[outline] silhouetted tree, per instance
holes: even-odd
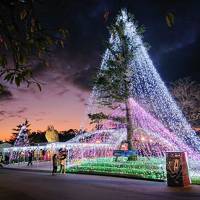
[[[170,87],[171,93],[179,106],[183,112],[189,123],[193,126],[200,126],[200,84],[196,83],[196,82],[191,80],[191,79],[187,77],[178,80],[171,84],[171,89]]]
[[[33,132],[29,134],[29,138],[30,144],[45,143],[47,143],[47,140],[45,136],[45,132],[39,131],[35,132]]]
[[[78,134],[81,132],[76,129],[68,129],[70,130],[60,132],[59,135],[59,140],[60,142],[64,142],[69,140],[73,138]]]
[[[42,1],[38,0],[1,0],[0,11],[0,77],[5,81],[11,83],[15,83],[18,87],[22,83],[26,83],[28,87],[31,83],[36,83],[41,90],[39,82],[34,79],[32,72],[32,68],[35,63],[41,63],[48,66],[47,60],[47,56],[51,50],[51,47],[57,45],[64,46],[64,42],[63,42],[67,35],[67,31],[63,29],[58,27],[54,28],[47,28],[49,25],[42,24],[39,16],[38,11],[43,5]],[[0,83],[0,90],[4,89],[3,85]]]

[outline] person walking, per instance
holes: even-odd
[[[28,162],[27,166],[31,165],[32,167],[33,163],[32,162],[33,156],[32,152],[29,152],[28,158]]]
[[[53,163],[53,168],[52,175],[55,175],[57,173],[58,159],[58,158],[57,154],[54,154],[52,159]]]

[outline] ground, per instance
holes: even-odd
[[[3,200],[58,200],[88,200],[92,199],[97,200],[127,200],[131,199],[144,200],[151,200],[159,199],[166,200],[170,199],[177,200],[187,200],[189,199],[200,200],[200,186],[194,185],[187,188],[175,188],[167,187],[165,182],[156,182],[139,180],[122,178],[98,176],[80,175],[70,174],[53,176],[49,173],[45,172],[29,172],[7,169],[0,169],[0,199]]]

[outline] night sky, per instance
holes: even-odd
[[[31,124],[31,129],[35,131],[40,130],[45,130],[48,125],[54,125],[57,130],[66,130],[70,128],[75,128],[79,129],[86,105],[88,96],[91,90],[92,83],[92,79],[100,65],[102,56],[105,49],[105,44],[109,37],[107,28],[112,22],[121,8],[125,8],[135,16],[140,25],[144,25],[146,29],[143,40],[151,46],[149,52],[152,59],[163,80],[168,84],[177,79],[190,76],[194,80],[200,82],[200,11],[200,1],[196,0],[191,1],[175,0],[123,0],[119,1],[115,0],[76,0],[72,1],[60,0],[57,1],[49,0],[38,8],[38,14],[42,23],[49,27],[64,27],[70,32],[64,49],[55,49],[49,59],[50,67],[46,67],[39,65],[34,68],[34,75],[42,84],[42,93],[35,87],[27,88],[24,86],[17,88],[13,85],[8,85],[9,92],[0,96],[0,139],[7,139],[9,138],[13,128],[27,118]],[[175,14],[175,22],[172,28],[168,27],[166,21],[165,17],[168,12]]]

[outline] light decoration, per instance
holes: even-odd
[[[133,115],[132,115],[134,123],[137,123],[141,131],[140,135],[149,135],[150,144],[152,144],[156,141],[159,141],[155,147],[157,148],[156,153],[160,152],[161,157],[165,151],[185,151],[189,154],[190,166],[191,171],[197,171],[199,177],[199,167],[192,161],[198,162],[199,164],[200,154],[200,140],[194,131],[193,131],[180,110],[171,96],[163,81],[162,81],[149,56],[140,36],[136,32],[137,26],[129,18],[126,11],[122,11],[116,20],[123,20],[125,27],[125,33],[130,39],[129,49],[136,49],[135,52],[134,58],[130,63],[130,78],[132,81],[130,88],[130,101],[132,101],[133,111]],[[101,96],[98,92],[97,88],[94,88],[89,100],[88,113],[96,113],[101,112],[104,108],[98,105],[97,100]],[[107,62],[108,58],[112,56],[108,49],[104,54],[100,70],[108,67]],[[112,35],[109,41],[111,45],[115,45],[113,48],[117,50],[119,43],[116,36],[114,42]],[[112,123],[117,124],[109,119],[104,125],[104,128],[112,127]],[[115,112],[110,114],[114,116],[119,116],[120,112],[123,113],[123,111],[113,111]],[[141,146],[147,146],[140,140],[140,148],[142,148]],[[134,109],[138,105],[140,109]],[[85,124],[87,128],[89,123]],[[123,125],[115,125],[119,127]],[[141,112],[146,115],[140,114]],[[148,147],[153,145],[148,145]]]
[[[44,146],[30,147],[17,147],[4,149],[5,154],[11,151],[17,151],[21,150],[26,151],[31,148],[35,149],[45,149],[53,151],[57,151],[61,148],[66,149],[68,158],[67,160],[68,172],[79,172],[117,174],[123,174],[138,177],[164,180],[166,178],[165,169],[165,151],[187,151],[189,158],[191,179],[195,182],[200,182],[200,157],[199,153],[200,147],[200,140],[196,137],[195,133],[191,128],[169,93],[164,83],[161,79],[152,62],[142,42],[141,37],[137,34],[134,22],[129,20],[125,11],[122,11],[117,20],[122,19],[125,24],[125,32],[132,42],[129,44],[131,49],[137,47],[134,59],[130,63],[131,70],[130,77],[132,81],[130,89],[130,103],[132,110],[132,119],[138,128],[134,130],[133,141],[136,145],[138,152],[138,160],[126,162],[127,158],[120,157],[117,162],[113,157],[113,150],[118,149],[127,136],[125,124],[116,124],[111,118],[103,124],[103,129],[82,133],[69,141],[64,143],[52,143]],[[86,113],[96,113],[104,111],[109,112],[111,117],[116,117],[125,116],[123,104],[114,110],[110,111],[98,105],[97,100],[99,96],[97,88],[94,88],[90,96]],[[108,67],[106,62],[111,55],[107,49],[102,59],[101,69]],[[89,121],[86,117],[81,125],[81,128],[88,127]],[[117,46],[117,40],[113,41],[112,35],[109,42]]]
[[[168,151],[186,151],[189,155],[192,158],[196,160],[200,159],[199,155],[192,147],[188,145],[180,138],[175,134],[164,127],[165,126],[149,113],[144,110],[135,100],[131,98],[129,99],[130,103],[132,112],[132,118],[134,122],[138,128],[134,131],[135,133],[132,140],[137,139],[138,141],[138,132],[141,136],[139,141],[144,141],[143,142],[147,140],[145,136],[148,136],[151,143],[154,141],[158,141],[162,146],[164,149],[162,150],[163,152]],[[111,115],[113,117],[124,117],[125,115],[124,111],[119,111],[124,109],[122,104],[119,109],[114,111]]]
[[[135,56],[131,63],[133,73],[131,79],[132,77],[132,95],[137,102],[144,106],[145,110],[149,112],[155,116],[166,128],[175,133],[178,137],[183,139],[185,143],[191,146],[195,151],[200,152],[200,139],[197,137],[195,132],[193,131],[180,110],[171,96],[164,83],[161,79],[152,62],[144,46],[140,37],[136,32],[136,29],[133,23],[128,22],[126,28],[127,34],[133,42],[129,45],[133,48],[137,46],[137,50],[135,52]],[[122,12],[122,17],[126,22],[127,18],[125,12]]]
[[[122,10],[121,15],[118,16],[117,20],[123,20],[125,27],[125,33],[128,37],[130,41],[129,48],[132,49],[136,49],[134,57],[130,63],[131,73],[130,79],[132,80],[131,84],[130,97],[133,97],[135,101],[139,103],[145,110],[147,112],[152,115],[167,129],[179,138],[186,144],[187,144],[192,148],[198,153],[200,152],[200,140],[190,126],[168,91],[164,83],[161,79],[153,64],[141,39],[140,35],[138,35],[136,30],[137,28],[133,21],[128,18],[126,11]],[[98,112],[98,110],[103,110],[102,106],[97,105],[97,100],[99,97],[98,90],[94,87],[90,101],[89,99],[90,104],[88,108],[90,113]],[[102,61],[101,69],[107,68],[107,61],[111,54],[107,49]],[[120,44],[116,36],[114,42],[112,35],[109,41],[112,45],[116,45],[115,49]]]
[[[14,146],[29,146],[28,132],[26,122],[24,123],[19,126],[20,128],[19,132],[16,139],[14,143]]]
[[[14,143],[14,148],[9,157],[9,161],[12,162],[15,160],[19,160],[18,159],[20,156],[20,161],[23,156],[24,158],[23,152],[16,151],[16,148],[19,146],[24,147],[29,146],[28,131],[28,121],[26,120],[25,122],[19,125],[17,130],[19,130],[19,132]]]

